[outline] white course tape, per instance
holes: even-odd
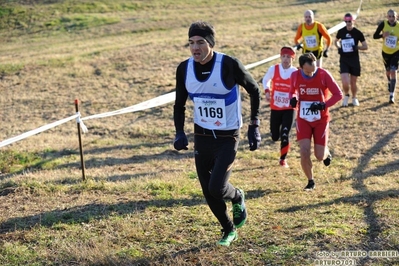
[[[80,112],[78,112],[75,114],[79,116],[76,119],[76,121],[80,126],[83,132],[83,133],[87,133],[88,131],[87,127],[84,124],[81,118],[81,116]]]
[[[276,54],[276,55],[270,57],[262,60],[245,66],[246,70],[247,68],[248,70],[264,64],[266,63],[274,60],[280,58],[280,54]]]
[[[118,110],[110,112],[94,115],[82,118],[82,120],[87,120],[97,118],[102,118],[110,116],[122,114],[130,112],[134,112],[143,110],[159,106],[170,102],[174,100],[175,91],[167,94],[163,95],[157,97],[138,104]]]
[[[5,140],[1,142],[0,143],[0,148],[7,145],[34,135],[39,133],[57,126],[67,122],[76,118],[81,114],[76,114],[74,115],[69,117],[43,126],[33,130],[26,132],[22,134]]]

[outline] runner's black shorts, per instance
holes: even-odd
[[[350,75],[359,77],[361,74],[361,68],[359,58],[353,57],[345,57],[341,56],[340,59],[340,72],[341,74],[345,73],[349,73]]]
[[[321,52],[323,51],[317,50],[315,51],[305,50],[304,49],[303,53],[313,53],[316,58],[316,59],[320,59],[321,58],[323,53]]]
[[[396,52],[392,54],[388,54],[384,52],[382,52],[382,56],[383,58],[384,64],[386,71],[394,70],[398,70],[399,55],[399,51]]]

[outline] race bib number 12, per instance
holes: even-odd
[[[391,36],[386,37],[385,40],[385,45],[390,48],[396,48],[397,42],[398,40],[397,36],[389,35]]]
[[[316,36],[314,35],[310,36],[305,36],[305,42],[307,47],[309,48],[313,48],[317,47],[317,43]]]
[[[300,118],[301,118],[309,122],[313,122],[321,119],[321,115],[319,110],[313,111],[313,112],[309,109],[310,105],[314,102],[308,101],[301,101],[300,104],[300,112],[299,114]]]

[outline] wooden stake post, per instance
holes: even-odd
[[[79,142],[80,156],[81,161],[82,177],[84,182],[86,178],[85,175],[85,166],[83,154],[83,150],[81,136],[81,128],[79,120],[77,120],[77,126]],[[75,105],[76,113],[80,112],[79,111],[78,104],[78,99],[75,99]]]

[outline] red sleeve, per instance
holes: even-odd
[[[327,108],[332,106],[334,105],[343,98],[343,94],[342,91],[337,83],[332,76],[328,71],[325,71],[325,73],[324,77],[326,86],[332,95],[331,96],[325,103]]]
[[[297,77],[297,71],[300,71],[298,70],[297,70],[293,72],[290,77],[290,82],[291,82],[290,84],[289,99],[292,99],[293,97],[297,97],[298,100],[297,93],[296,85]]]

